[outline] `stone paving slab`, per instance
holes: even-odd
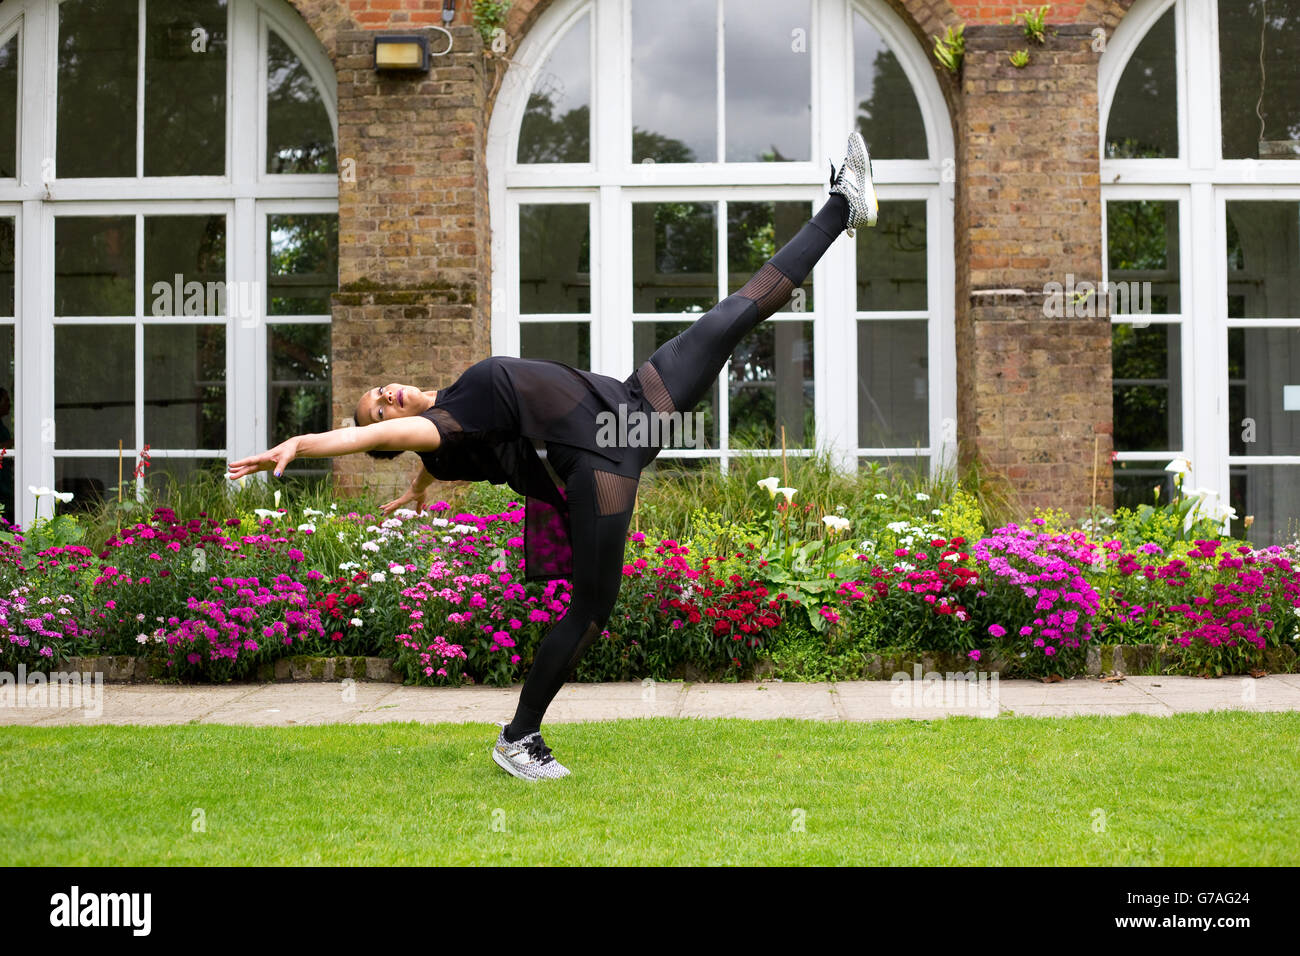
[[[940,719],[950,716],[990,717],[1002,714],[1048,717],[1137,713],[1155,715],[1229,709],[1255,711],[1300,711],[1300,675],[1271,675],[1260,679],[1133,676],[1114,683],[1084,677],[1048,684],[1033,680],[945,683],[874,681],[831,683],[760,682],[722,683],[637,682],[565,685],[546,715],[547,723],[661,717],[773,719],[790,718],[829,721],[866,721],[900,719]],[[0,705],[0,727],[111,724],[155,725],[193,723],[280,726],[401,721],[494,723],[510,719],[518,702],[519,687],[430,688],[352,681],[198,686],[111,684],[89,689],[76,707]]]
[[[360,713],[392,693],[392,684],[350,682],[306,683],[297,686],[292,694],[284,694],[278,684],[261,685],[251,693],[222,704],[200,718],[200,723],[234,724],[268,726],[310,725],[352,722]]]
[[[696,683],[688,686],[677,716],[709,718],[721,717],[754,719],[791,718],[823,720],[844,719],[837,709],[829,683],[752,682],[748,683]]]

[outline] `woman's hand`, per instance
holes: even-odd
[[[380,510],[386,516],[410,502],[415,502],[414,510],[418,513],[425,509],[425,490],[417,491],[409,487],[406,492],[399,497],[381,506]]]
[[[282,476],[285,467],[297,457],[300,436],[295,436],[261,454],[230,463],[227,476],[233,481],[258,472],[273,470],[277,477]]]

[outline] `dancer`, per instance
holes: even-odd
[[[626,540],[641,471],[659,454],[658,445],[612,447],[597,424],[601,413],[645,415],[687,413],[702,399],[745,334],[785,305],[840,233],[876,224],[877,204],[866,146],[855,131],[849,138],[846,160],[838,172],[831,166],[830,197],[820,210],[737,292],[727,297],[656,351],[624,382],[552,361],[493,356],[475,364],[443,390],[428,391],[396,383],[371,389],[360,398],[355,418],[358,427],[292,438],[267,452],[231,463],[231,479],[270,469],[278,476],[295,457],[327,457],[364,451],[377,459],[415,450],[423,466],[406,493],[381,507],[386,514],[408,503],[420,505],[432,479],[504,482],[526,498],[524,528],[525,580],[565,577],[572,584],[570,606],[541,641],[522,689],[514,718],[502,726],[491,756],[501,768],[526,781],[568,776],[540,735],[541,721],[551,702],[608,619],[621,585]]]

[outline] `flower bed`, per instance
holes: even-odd
[[[629,536],[620,596],[605,629],[577,666],[575,680],[749,676],[760,670],[789,678],[860,677],[879,673],[885,661],[934,659],[1015,676],[1082,675],[1118,646],[1150,645],[1152,666],[1190,673],[1221,674],[1293,668],[1300,625],[1300,582],[1295,547],[1258,549],[1237,541],[1130,542],[1085,531],[1051,528],[1043,517],[981,533],[961,496],[924,514],[904,512],[896,500],[861,518],[807,515],[773,479],[762,483],[772,507],[743,524],[700,513],[689,541],[636,532]],[[356,512],[264,510],[234,518],[180,517],[166,507],[116,533],[97,554],[77,543],[50,543],[48,527],[0,544],[0,669],[51,669],[72,658],[131,655],[145,659],[141,671],[181,680],[229,680],[274,675],[280,660],[316,656],[391,658],[395,672],[410,684],[509,684],[523,678],[540,641],[571,600],[567,581],[524,582],[521,505],[486,514],[456,513],[443,501],[421,515],[406,510],[384,520]],[[856,523],[861,541],[845,534]]]

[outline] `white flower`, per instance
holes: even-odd
[[[389,518],[382,522],[381,527],[386,529],[399,528],[402,526],[402,521],[397,518]]]
[[[895,533],[900,533],[907,530],[908,526],[907,522],[901,521],[893,522],[887,525],[887,529]]]
[[[386,576],[384,572],[377,572],[372,573],[370,576],[370,581],[378,583],[382,583],[386,581]]]
[[[145,633],[138,634],[136,639],[138,644],[143,644],[147,642],[148,638]]]
[[[768,491],[770,497],[774,498],[779,484],[779,479],[773,476],[761,480],[757,482],[758,486],[764,488]]]
[[[454,533],[470,533],[475,531],[476,529],[470,526],[463,524],[457,524],[450,530]]]
[[[258,508],[260,509],[255,509],[255,514],[260,518],[270,518],[274,519],[278,516],[278,512],[271,510]]]
[[[39,488],[33,485],[29,485],[29,491],[38,498],[43,496],[52,494],[52,490],[47,487],[43,486]]]
[[[372,525],[365,528],[368,533],[376,534],[380,532],[380,528],[376,525]]]
[[[446,526],[450,523],[446,518],[437,517],[432,519],[431,523],[433,526],[442,527]]]
[[[52,493],[55,498],[61,502],[67,503],[74,499],[74,493],[53,491]]]
[[[326,512],[324,512],[309,508],[308,508],[303,511],[304,516],[324,516]]]
[[[355,618],[350,619],[350,625],[355,627],[363,625],[363,621],[358,617],[353,617]]]
[[[344,541],[346,535],[341,531],[337,533],[337,537],[339,541]]]
[[[389,567],[389,571],[395,575],[404,575],[406,572],[405,566],[394,564]]]
[[[358,568],[361,566],[356,562],[350,562],[344,562],[339,565],[339,570],[353,570]]]
[[[850,521],[842,517],[831,515],[824,515],[823,520],[830,530],[835,531],[842,531],[847,529],[850,525]]]
[[[797,489],[788,487],[779,487],[775,490],[784,496],[788,504],[790,502],[797,491]]]
[[[942,510],[940,509],[932,509],[931,514],[936,515],[942,515]]]
[[[414,517],[419,513],[414,510],[407,508],[399,508],[392,513],[396,516],[398,515],[406,517]]]
[[[927,501],[931,499],[927,494],[923,493],[916,493],[915,498],[919,501]]]
[[[1186,458],[1178,457],[1173,460],[1166,465],[1164,470],[1181,475],[1189,473],[1192,469],[1190,463]]]
[[[273,499],[275,507],[278,509],[280,504],[281,492],[278,488],[274,493]]]
[[[873,497],[877,500],[885,500],[888,496],[884,493],[876,493]]]
[[[300,532],[315,532],[315,526],[310,523],[303,523],[298,526],[297,530]]]
[[[378,543],[373,541],[366,541],[361,544],[361,549],[365,551],[377,552],[381,549]]]

